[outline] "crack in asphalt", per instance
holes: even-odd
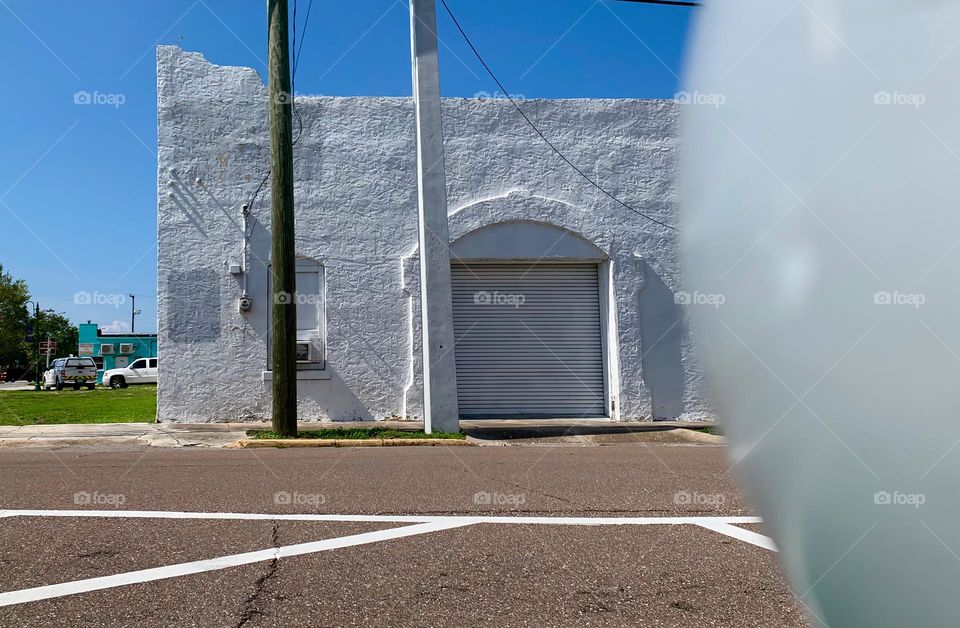
[[[254,582],[254,591],[244,602],[236,624],[234,628],[241,628],[255,617],[266,614],[257,607],[259,600],[266,590],[266,586],[269,580],[276,574],[278,567],[278,558],[274,557],[269,563],[267,570]],[[271,542],[273,547],[279,551],[279,522],[274,522],[271,534]]]

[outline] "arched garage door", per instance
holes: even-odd
[[[459,409],[462,418],[585,418],[606,416],[598,267],[596,263],[541,262],[456,263],[452,265],[452,279]]]

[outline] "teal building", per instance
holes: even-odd
[[[98,324],[89,322],[79,324],[79,335],[77,355],[92,357],[97,365],[98,369],[97,383],[102,383],[102,377],[104,370],[125,367],[138,358],[151,357],[157,357],[157,335],[141,333],[110,333],[101,331]]]

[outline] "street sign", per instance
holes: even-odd
[[[47,340],[45,341],[40,341],[39,346],[39,350],[41,353],[50,354],[54,353],[56,350],[56,341]]]

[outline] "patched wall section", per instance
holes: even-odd
[[[229,274],[229,264],[242,263],[244,235],[241,211],[266,173],[269,151],[266,121],[266,89],[253,69],[213,66],[197,54],[162,46],[158,51],[159,130],[158,221],[159,348],[162,359],[158,413],[161,421],[229,421],[270,418],[270,389],[261,372],[267,369],[269,225],[269,184],[253,209],[247,286],[254,303],[248,314],[237,311],[244,278]],[[297,100],[304,127],[295,151],[297,253],[324,265],[328,379],[299,380],[301,420],[419,418],[422,406],[415,152],[412,102],[408,99],[303,97]],[[679,260],[675,233],[626,210],[581,179],[529,129],[506,100],[444,99],[444,134],[452,239],[485,225],[514,219],[549,222],[584,236],[610,257],[617,377],[613,390],[619,419],[712,418],[681,307],[663,302],[679,289]],[[566,154],[616,195],[661,221],[673,224],[677,105],[664,101],[610,100],[527,101],[524,108]],[[662,338],[648,338],[642,330],[668,330]],[[663,372],[652,356],[666,356]],[[644,368],[653,387],[645,385]]]

